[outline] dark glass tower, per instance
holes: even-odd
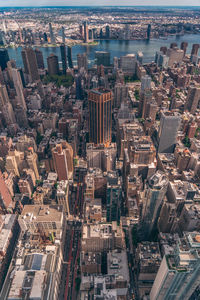
[[[90,142],[96,144],[100,144],[109,145],[111,141],[111,137],[112,115],[112,93],[110,90],[101,88],[102,89],[96,89],[92,90],[88,93],[89,113],[89,130]]]
[[[64,44],[63,43],[60,47],[61,56],[62,64],[63,74],[66,74],[67,66],[67,61],[66,52],[66,48]]]
[[[33,82],[40,79],[37,62],[35,51],[31,48],[26,48],[21,51],[24,67],[25,73],[29,74],[30,76],[31,81]]]
[[[69,45],[67,49],[68,62],[69,68],[73,68],[72,53],[72,49]]]
[[[150,40],[151,34],[151,24],[149,24],[147,30],[147,39]]]
[[[0,48],[0,66],[2,70],[6,69],[7,65],[7,63],[9,60],[8,52],[7,49],[2,48],[1,50]]]

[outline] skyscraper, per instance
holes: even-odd
[[[199,104],[200,100],[200,87],[195,87],[191,86],[189,89],[187,98],[186,100],[185,109],[189,110],[192,114],[194,114]]]
[[[55,169],[57,173],[59,181],[62,180],[66,180],[71,178],[73,173],[73,150],[71,146],[66,142],[63,141],[61,144],[57,144],[55,148],[52,149],[52,155]]]
[[[110,37],[110,28],[108,24],[106,27],[106,39],[109,39]]]
[[[66,44],[65,43],[65,30],[63,26],[62,25],[61,31],[62,39],[62,43]]]
[[[110,53],[105,51],[96,51],[95,53],[95,57],[97,65],[110,66]]]
[[[151,34],[151,24],[149,24],[147,30],[147,39],[150,40]]]
[[[52,25],[53,24],[49,23],[49,27],[50,37],[51,43],[54,44],[55,43],[55,39],[52,27]]]
[[[13,81],[17,96],[17,103],[26,111],[27,109],[25,100],[23,90],[23,86],[21,78],[20,73],[16,68],[11,68],[12,79]]]
[[[23,62],[25,71],[25,73],[29,74],[31,82],[33,82],[40,79],[39,73],[38,72],[38,68],[36,56],[35,51],[31,48],[24,48],[21,53],[22,55]]]
[[[88,26],[87,21],[85,21],[84,24],[84,42],[87,43],[89,39]]]
[[[200,278],[200,259],[199,255],[200,243],[200,237],[199,232],[188,232],[184,233],[183,237],[178,239],[176,245],[172,254],[167,254],[164,256],[156,277],[152,288],[150,294],[150,300],[182,300],[180,299],[189,300],[191,296],[199,284]]]
[[[92,142],[95,144],[103,144],[107,145],[111,142],[112,112],[112,92],[109,90],[101,88],[102,89],[97,89],[89,91],[88,95],[89,109],[89,130],[90,142]]]
[[[168,112],[162,112],[161,115],[160,126],[158,134],[159,141],[158,152],[161,153],[173,153],[175,148],[177,135],[180,124],[180,117],[178,113]]]
[[[1,48],[0,51],[0,66],[2,70],[2,71],[6,69],[7,65],[7,63],[9,60],[8,52],[7,49]]]
[[[141,80],[141,91],[142,93],[147,90],[150,90],[151,88],[151,77],[147,75],[146,75],[142,77]]]
[[[38,67],[40,69],[44,69],[44,63],[42,51],[38,50],[40,49],[35,49],[36,58]]]
[[[52,54],[49,54],[51,55],[47,58],[48,72],[49,75],[57,75],[59,74],[59,70],[58,57],[56,55]]]
[[[78,70],[81,70],[79,69],[84,68],[87,72],[88,67],[88,63],[87,54],[85,53],[81,54],[77,54],[77,60]]]
[[[73,68],[72,53],[72,47],[68,46],[67,48],[67,52],[68,62],[69,68],[73,69],[71,68]]]
[[[66,49],[65,44],[62,44],[60,47],[61,56],[62,64],[62,68],[63,74],[66,74],[67,64]]]
[[[198,51],[200,46],[200,44],[193,44],[192,48],[191,55],[193,55],[197,56],[198,55]]]
[[[184,56],[185,56],[187,49],[188,43],[186,42],[182,42],[181,45],[181,50],[185,51],[184,52]]]
[[[0,172],[0,207],[3,209],[13,208],[14,204],[12,200],[12,198],[7,186],[3,177],[3,175],[1,171]]]
[[[168,183],[168,179],[166,175],[162,172],[161,171],[157,171],[148,181],[145,188],[145,194],[142,213],[142,233],[147,239],[155,228],[159,215],[163,200],[165,195],[167,191]]]

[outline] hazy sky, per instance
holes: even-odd
[[[162,5],[175,6],[173,5],[179,6],[177,5],[186,6],[200,6],[200,0],[142,0],[144,1],[138,0],[124,0],[123,2],[120,0],[0,0],[0,7],[7,6],[53,6],[57,5],[57,6],[61,5],[72,6],[80,5],[84,6],[91,5],[141,5]]]

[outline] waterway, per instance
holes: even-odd
[[[147,63],[153,61],[157,50],[158,52],[161,46],[165,46],[169,47],[172,42],[176,42],[180,46],[181,42],[185,41],[188,42],[187,54],[191,52],[192,44],[196,43],[200,43],[200,34],[188,34],[183,36],[169,36],[165,39],[151,39],[150,41],[144,40],[133,40],[129,41],[113,40],[102,40],[96,45],[76,45],[72,47],[72,58],[75,65],[76,63],[76,57],[78,53],[82,53],[86,52],[88,56],[89,64],[90,65],[94,64],[95,51],[109,51],[111,56],[111,62],[113,61],[113,57],[119,57],[131,53],[137,53],[138,51],[142,51],[144,56],[144,63]],[[9,58],[16,60],[18,67],[23,67],[23,64],[21,54],[21,47],[16,48],[8,48]],[[45,65],[47,57],[52,53],[56,54],[59,58],[59,62],[61,62],[60,50],[59,47],[37,47],[42,51],[44,59]]]

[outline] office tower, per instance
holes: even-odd
[[[110,37],[110,28],[108,24],[106,27],[106,39],[109,39]]]
[[[2,70],[2,71],[6,69],[7,67],[7,62],[9,61],[9,57],[7,49],[1,48],[0,51],[0,66]]]
[[[141,91],[142,93],[146,91],[146,90],[150,90],[151,88],[151,77],[147,75],[146,75],[142,77],[141,80]]]
[[[55,39],[52,27],[52,25],[53,24],[49,23],[49,27],[50,37],[51,43],[54,44],[55,43]]]
[[[158,171],[153,175],[153,176],[148,179],[148,182],[145,187],[145,194],[143,202],[142,215],[141,225],[142,233],[141,233],[144,237],[148,239],[153,231],[155,230],[160,211],[163,201],[165,195],[167,191],[168,183],[168,179],[164,172]]]
[[[177,243],[173,247],[173,252],[165,254],[162,261],[150,293],[150,300],[180,300],[182,299],[187,300],[192,299],[191,295],[194,293],[195,289],[199,286],[200,276],[200,259],[199,255],[200,243],[200,239],[199,232],[188,232],[183,234],[183,237],[177,239]]]
[[[83,98],[83,91],[82,82],[82,78],[81,74],[77,74],[75,77],[76,94],[76,99],[82,100]]]
[[[95,57],[97,65],[110,66],[110,53],[105,51],[95,51]]]
[[[15,117],[12,106],[9,99],[7,91],[6,86],[0,85],[0,110],[1,110],[7,126],[11,124],[15,123]]]
[[[200,101],[200,87],[195,87],[191,86],[189,89],[188,94],[186,101],[185,108],[186,109],[192,113],[193,114],[195,113]]]
[[[38,50],[40,49],[35,49],[36,58],[38,67],[38,69],[44,69],[44,63],[42,51]]]
[[[34,175],[35,173],[35,177],[38,181],[39,178],[38,165],[38,159],[37,155],[34,151],[32,147],[29,147],[28,152],[26,159],[29,167],[32,171],[33,169]]]
[[[130,40],[130,33],[131,35],[130,30],[130,26],[131,25],[127,24],[125,26],[125,40]]]
[[[88,25],[86,20],[84,23],[84,42],[87,43],[89,39],[88,29]]]
[[[89,40],[92,41],[93,41],[93,31],[94,30],[90,29],[88,31]]]
[[[68,64],[69,68],[73,69],[72,53],[72,47],[70,46],[67,47],[67,52]]]
[[[118,177],[117,173],[113,171],[114,172],[108,172],[107,182],[106,197],[106,216],[107,222],[118,221],[119,223],[121,213],[122,193],[122,184],[121,179],[122,178]]]
[[[104,38],[103,29],[101,27],[100,32],[100,39],[103,39]]]
[[[188,43],[186,42],[182,42],[181,45],[181,50],[185,51],[184,52],[184,56],[185,56],[187,49]]]
[[[178,44],[177,46],[177,43],[174,42],[170,44],[170,48],[173,49],[173,48],[177,48]]]
[[[67,63],[66,49],[65,44],[62,44],[60,47],[61,56],[62,64],[62,70],[64,75],[66,75]]]
[[[59,144],[55,145],[57,146],[52,149],[52,155],[53,159],[54,167],[57,173],[59,181],[64,180],[71,179],[73,174],[73,150],[72,148],[68,143],[63,141]]]
[[[151,34],[151,24],[149,24],[147,30],[147,39],[150,40]]]
[[[125,101],[128,97],[128,86],[125,85],[120,83],[117,83],[114,88],[114,107],[118,108],[122,105],[120,104]]]
[[[58,60],[58,56],[57,56],[53,54],[49,54],[51,55],[47,58],[48,72],[49,75],[58,75],[59,73],[59,67]]]
[[[122,56],[120,57],[119,62],[119,68],[121,68],[124,73],[135,74],[136,68],[136,59],[135,54],[128,54],[124,56]]]
[[[40,79],[38,71],[37,61],[35,51],[31,48],[24,48],[21,53],[22,55],[23,62],[25,71],[25,73],[29,74],[31,82],[33,82]]]
[[[167,51],[167,55],[169,58],[168,65],[171,66],[175,63],[181,63],[183,59],[184,55],[184,51],[180,49],[176,48],[169,48]]]
[[[20,73],[16,68],[11,68],[11,72],[12,78],[16,92],[17,96],[17,103],[26,111],[27,109],[25,100],[23,91],[23,87],[21,78]]]
[[[106,144],[104,145],[110,144],[112,136],[111,137],[112,117],[112,94],[110,90],[102,89],[95,89],[97,90],[93,90],[89,91],[88,95],[89,109],[89,128],[90,142],[92,142],[95,144]]]
[[[14,204],[12,200],[12,198],[8,188],[3,177],[3,175],[1,171],[0,172],[0,206],[2,210],[6,209],[6,211],[9,207],[11,209],[13,208],[13,204]]]
[[[84,38],[83,26],[81,24],[79,27],[79,32],[82,38]]]
[[[48,42],[48,37],[46,32],[44,32],[43,37],[45,42]]]
[[[191,54],[192,57],[193,55],[196,56],[198,55],[198,51],[200,46],[200,44],[193,44]]]
[[[138,51],[137,54],[137,60],[142,66],[143,62],[143,53],[140,51]]]
[[[62,25],[61,31],[62,39],[62,43],[65,44],[65,30],[63,26]]]
[[[159,143],[158,150],[159,153],[173,153],[175,148],[177,135],[179,128],[181,119],[178,113],[168,112],[162,112],[161,115],[160,126],[158,134]]]
[[[78,70],[80,71],[81,68],[84,68],[87,72],[88,68],[88,63],[87,54],[85,53],[81,54],[77,54],[77,60]]]

